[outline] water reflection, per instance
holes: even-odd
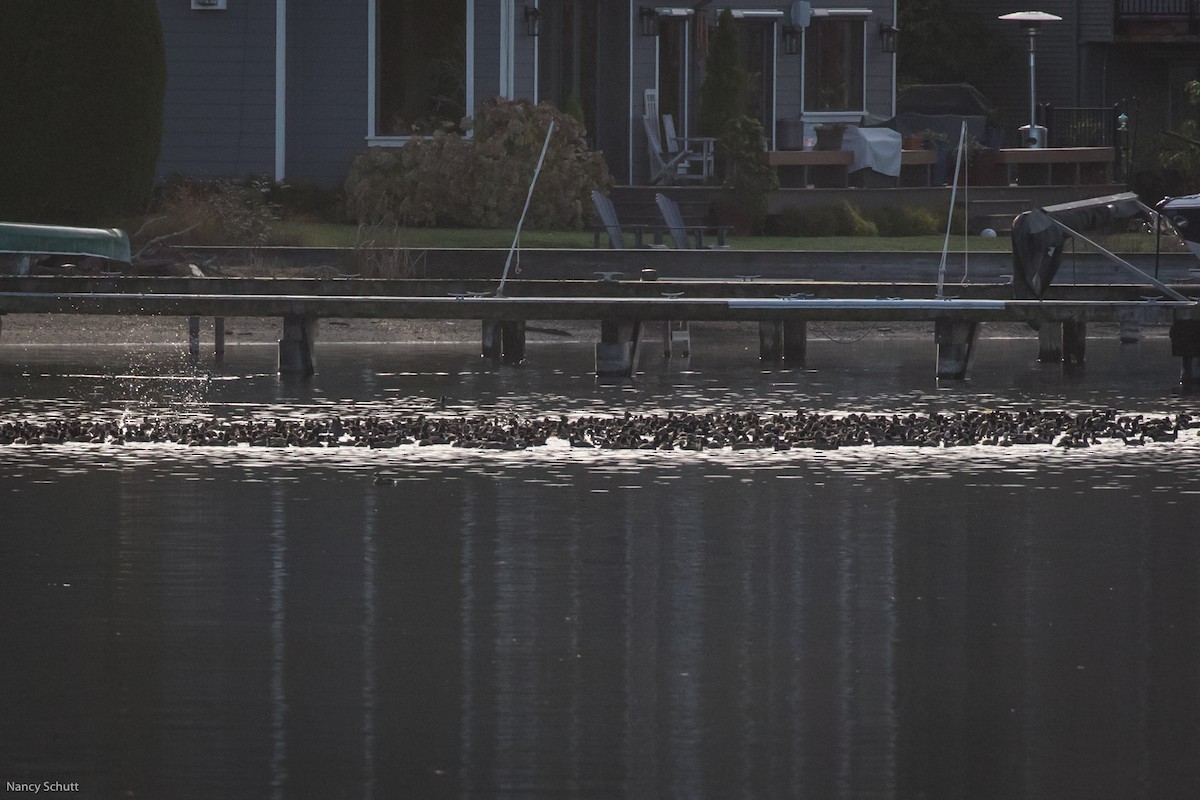
[[[772,453],[469,452],[434,447],[381,451],[206,450],[162,445],[0,448],[2,638],[6,643],[0,716],[0,760],[12,780],[73,780],[98,797],[884,797],[1191,797],[1199,794],[1200,616],[1200,537],[1194,536],[1200,445],[1195,440],[1135,447],[916,450],[889,448]],[[844,407],[867,378],[838,374],[730,389],[750,374],[742,367],[669,374],[630,395],[595,387],[566,402],[568,377],[526,369],[497,375],[465,363],[481,405],[578,411],[619,400],[645,411],[684,402],[671,392],[692,392],[695,405],[784,408],[795,399]],[[166,406],[182,413],[310,414],[355,399],[352,411],[418,401],[442,388],[444,364],[460,356],[438,352],[435,365],[389,373],[370,361],[349,365],[343,381],[309,385],[306,396],[260,393],[259,377],[214,383],[218,397]],[[915,365],[880,381],[859,411],[1025,402],[993,374],[947,401],[941,388],[905,389],[921,380]],[[1186,402],[1137,380],[1057,384],[1062,406],[1110,405],[1158,414],[1185,409]],[[4,400],[4,410],[108,411],[130,400],[124,393],[83,400],[68,392]],[[26,392],[77,386],[90,379],[30,379]],[[374,486],[369,476],[381,468],[399,479],[396,486]]]

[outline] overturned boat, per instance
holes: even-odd
[[[1013,278],[1014,295],[1019,299],[1042,299],[1060,267],[1065,243],[1074,238],[1092,247],[1111,261],[1131,272],[1173,300],[1191,302],[1188,298],[1089,238],[1082,231],[1101,231],[1127,228],[1132,219],[1141,218],[1159,222],[1160,231],[1163,219],[1175,228],[1199,258],[1198,243],[1188,239],[1183,231],[1190,227],[1192,236],[1200,239],[1200,195],[1191,196],[1192,206],[1181,202],[1190,198],[1172,198],[1159,205],[1167,213],[1161,213],[1142,203],[1135,193],[1127,192],[1044,207],[1021,213],[1014,221],[1012,232],[1014,273]],[[1175,215],[1184,221],[1184,213],[1195,216],[1195,222],[1181,227],[1170,216],[1169,206],[1179,201]]]
[[[1200,259],[1200,194],[1193,194],[1184,196],[1166,198],[1158,204],[1158,208],[1166,219],[1180,236],[1193,255]]]

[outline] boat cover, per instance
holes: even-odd
[[[1018,215],[1013,225],[1011,234],[1014,266],[1013,292],[1017,299],[1038,299],[1044,296],[1061,263],[1063,246],[1073,237],[1059,225],[1078,232],[1126,226],[1129,219],[1141,215],[1144,208],[1135,193],[1121,193],[1035,209]]]
[[[39,255],[63,255],[92,256],[127,263],[131,260],[130,242],[126,233],[119,229],[84,228],[48,225],[0,222],[0,253],[9,253]]]

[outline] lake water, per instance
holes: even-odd
[[[13,784],[78,783],[82,797],[201,798],[1196,798],[1200,792],[1200,439],[1194,428],[1175,442],[1129,447],[1115,441],[1079,451],[1051,447],[851,448],[829,451],[590,452],[553,445],[514,453],[434,447],[304,449],[200,448],[166,444],[0,445],[0,681],[0,779]],[[1176,389],[1178,368],[1161,336],[1129,347],[1093,338],[1083,372],[1036,364],[1035,340],[984,340],[970,382],[935,382],[931,339],[830,342],[814,328],[806,370],[763,370],[754,338],[699,332],[691,361],[649,359],[634,385],[597,385],[588,344],[530,344],[526,366],[501,367],[479,360],[476,345],[322,345],[316,378],[279,380],[272,347],[234,346],[222,363],[190,364],[176,348],[0,346],[0,419],[160,415],[273,418],[394,413],[540,415],[723,410],[919,412],[991,408],[1112,409],[1134,414],[1200,413],[1200,400]]]

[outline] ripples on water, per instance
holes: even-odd
[[[1198,538],[1200,448],[1194,431],[1174,443],[1089,447],[852,448],[833,451],[612,452],[550,447],[514,452],[425,448],[300,450],[159,445],[0,447],[0,578],[6,610],[0,761],[4,779],[79,781],[85,796],[204,797],[1191,797],[1200,795]],[[282,382],[272,373],[273,348],[233,347],[225,363],[193,366],[171,349],[0,348],[0,417],[144,414],[264,418],[423,411],[445,394],[452,413],[575,414],[704,411],[920,413],[988,408],[1110,408],[1152,416],[1198,411],[1196,400],[1173,389],[1177,369],[1160,340],[1129,349],[1090,340],[1088,369],[1075,375],[1033,363],[1033,342],[984,341],[972,382],[940,385],[932,379],[932,344],[920,342],[811,343],[807,370],[761,370],[748,342],[699,343],[691,362],[645,361],[647,373],[631,386],[597,386],[586,346],[531,344],[527,366],[501,369],[481,363],[472,346],[322,346],[315,380]],[[380,470],[398,479],[392,487],[371,483]]]

